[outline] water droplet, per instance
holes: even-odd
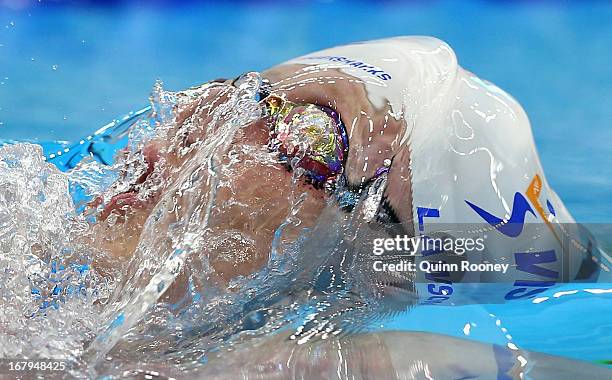
[[[58,65],[57,64],[53,64],[55,65],[52,65],[52,70],[56,71],[58,69]]]

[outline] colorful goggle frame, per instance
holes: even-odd
[[[348,151],[348,137],[344,126],[337,112],[329,108],[311,104],[297,104],[275,95],[269,95],[263,100],[269,120],[270,132],[269,147],[271,151],[278,152],[280,161],[293,170],[300,168],[304,170],[306,176],[312,183],[316,187],[330,186],[342,172]]]

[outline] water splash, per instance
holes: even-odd
[[[89,226],[76,212],[69,191],[68,177],[52,165],[44,162],[41,148],[30,143],[0,147],[0,269],[0,302],[2,306],[0,313],[0,357],[58,357],[76,361],[83,351],[85,343],[100,322],[98,315],[100,307],[112,289],[112,276],[103,280],[91,265],[93,257],[100,254],[94,247],[84,244],[80,237],[88,234]]]
[[[91,357],[90,362],[97,363],[131,327],[135,325],[168,289],[182,269],[190,255],[203,249],[203,236],[207,229],[218,180],[217,174],[218,166],[237,130],[260,117],[260,109],[255,99],[258,83],[254,82],[237,89],[224,87],[219,95],[226,97],[225,102],[205,113],[210,119],[206,126],[207,138],[190,147],[172,143],[164,149],[167,153],[174,152],[179,158],[191,153],[195,155],[176,171],[177,176],[160,185],[166,187],[165,195],[157,203],[145,225],[124,280],[113,296],[108,309],[112,312],[106,316],[109,321],[88,350],[87,355]],[[143,174],[144,166],[141,155],[134,165],[126,171],[134,176],[118,183],[111,195],[115,195],[126,190],[130,183]],[[160,120],[169,122],[156,127],[158,135],[166,139],[174,126],[175,114],[170,112]],[[203,125],[187,122],[178,129],[177,136],[190,135],[197,132]],[[195,97],[202,96],[199,89],[177,95],[175,101],[191,104]],[[162,108],[155,111],[163,114],[167,109]],[[186,191],[190,192],[188,196],[182,196]],[[164,94],[160,90],[155,94]],[[176,207],[180,202],[183,207]]]
[[[389,279],[372,277],[367,241],[387,231],[363,221],[371,202],[364,202],[371,192],[364,192],[352,212],[341,212],[331,199],[326,204],[303,187],[303,170],[294,170],[287,190],[278,186],[287,173],[250,126],[263,115],[256,97],[262,79],[256,72],[243,77],[238,87],[213,82],[181,92],[168,92],[158,82],[151,97],[151,114],[130,126],[127,143],[109,167],[90,157],[64,173],[44,161],[40,148],[25,144],[2,147],[0,236],[4,236],[0,259],[10,271],[5,272],[7,287],[2,289],[2,298],[14,307],[3,310],[1,321],[13,332],[5,337],[5,356],[30,353],[39,356],[71,358],[75,375],[89,377],[107,373],[120,378],[144,367],[183,370],[204,366],[211,352],[262,339],[285,329],[299,345],[364,329],[382,315],[398,312],[414,302],[408,279],[394,279],[393,292],[389,293]],[[262,255],[260,241],[269,237],[270,244]],[[316,220],[308,221],[312,208],[318,209]],[[39,334],[41,338],[25,344],[29,335]],[[228,278],[219,274],[224,271],[236,273]],[[18,325],[8,321],[20,314]],[[239,270],[243,264],[252,270]],[[259,177],[249,177],[256,170]]]

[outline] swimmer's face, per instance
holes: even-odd
[[[271,152],[268,147],[269,137],[269,119],[263,118],[238,129],[227,151],[223,154],[216,166],[216,191],[208,224],[205,228],[205,242],[200,257],[210,263],[214,270],[214,275],[224,282],[239,275],[247,275],[262,267],[268,260],[275,234],[283,224],[282,242],[294,241],[305,228],[311,227],[324,205],[325,191],[316,189],[302,178],[296,178],[278,158],[278,152]],[[177,185],[188,171],[192,171],[199,165],[197,152],[200,146],[207,142],[205,133],[208,116],[217,104],[221,104],[224,87],[221,86],[216,96],[187,112],[179,113],[182,125],[189,123],[195,126],[189,135],[183,136],[180,127],[165,141],[160,140],[154,141],[145,148],[143,153],[150,166],[161,165],[166,182],[175,184],[164,189],[149,202],[139,203],[131,201],[136,195],[121,194],[103,213],[103,219],[114,213],[125,215],[124,227],[134,229],[133,224],[138,224],[140,229],[159,200],[169,196],[174,198],[177,204],[186,210],[193,203],[192,192],[177,195]],[[120,254],[126,256],[135,249],[137,238],[133,242],[122,248]],[[202,178],[199,182],[205,194],[210,178]],[[188,153],[179,154],[177,147],[191,149]],[[185,219],[178,210],[176,219]],[[201,170],[203,176],[209,175],[207,170]],[[113,239],[112,243],[115,247],[120,244]]]

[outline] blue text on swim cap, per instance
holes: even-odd
[[[304,57],[304,59],[315,60],[325,60],[333,62],[343,63],[353,67],[361,69],[368,73],[373,75],[381,80],[386,81],[392,79],[391,75],[380,68],[357,60],[353,60],[342,56],[333,56],[329,55],[327,56],[314,56]]]

